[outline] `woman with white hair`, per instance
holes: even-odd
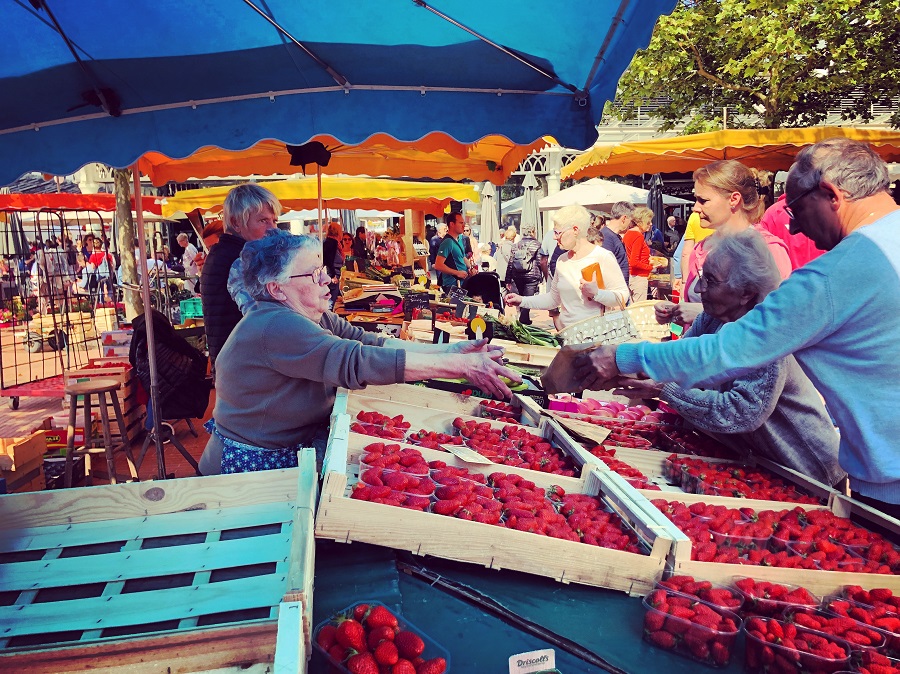
[[[829,486],[836,484],[846,476],[838,463],[839,437],[816,390],[791,355],[715,387],[686,388],[674,383],[662,384],[649,379],[622,378],[615,393],[642,398],[658,397],[702,431],[706,432],[741,454],[762,456],[807,475]],[[771,253],[762,237],[751,228],[735,234],[709,238],[708,252],[695,284],[704,308],[685,334],[685,338],[716,333],[726,324],[739,319],[764,300],[781,283],[781,276]]]
[[[580,320],[603,314],[607,308],[623,308],[630,298],[630,292],[615,257],[609,251],[590,242],[587,237],[592,215],[583,206],[571,205],[558,210],[552,218],[554,225],[553,235],[558,245],[567,252],[559,257],[554,275],[551,279],[548,292],[530,297],[509,293],[506,298],[507,304],[528,309],[542,309],[547,310],[559,307],[560,311],[558,328],[562,329]],[[590,274],[592,280],[586,281],[581,272],[589,267],[596,271]]]
[[[182,264],[186,278],[184,285],[185,289],[192,293],[195,293],[196,282],[199,272],[199,267],[196,262],[199,253],[197,248],[191,243],[187,234],[183,232],[177,235],[176,239],[178,244],[184,248],[182,259]]]
[[[204,475],[296,466],[296,449],[312,445],[322,452],[337,387],[353,389],[439,377],[466,377],[474,387],[501,399],[511,395],[501,376],[518,382],[520,377],[501,365],[503,350],[482,340],[436,345],[396,340],[354,327],[330,311],[330,279],[322,258],[322,247],[317,238],[273,230],[259,240],[246,242],[241,256],[244,290],[255,300],[231,334],[217,359],[216,406],[210,428],[212,434],[199,464]]]
[[[507,276],[507,268],[509,264],[512,249],[516,241],[518,234],[515,226],[510,225],[505,229],[497,246],[494,256],[496,263],[496,270],[501,280],[505,280]]]

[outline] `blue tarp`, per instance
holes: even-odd
[[[498,0],[489,3],[407,0],[300,2],[293,0],[134,0],[48,1],[35,10],[30,0],[11,0],[1,12],[5,38],[0,43],[0,186],[31,169],[64,175],[93,160],[124,168],[149,149],[182,158],[205,144],[241,150],[266,137],[298,144],[319,133],[329,133],[348,143],[358,143],[377,131],[412,141],[432,131],[443,131],[466,143],[495,132],[523,144],[550,133],[566,146],[583,148],[592,144],[605,101],[614,95],[617,81],[637,50],[647,44],[659,14],[673,10],[676,0],[623,0],[619,2],[526,0]],[[282,31],[254,10],[259,7]]]

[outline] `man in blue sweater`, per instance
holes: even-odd
[[[900,395],[900,210],[887,191],[889,179],[886,165],[867,144],[836,138],[802,149],[791,169],[787,184],[787,208],[791,222],[791,233],[803,232],[821,249],[829,252],[794,272],[781,286],[741,319],[724,326],[717,334],[655,345],[646,343],[601,347],[575,361],[573,370],[585,389],[596,389],[613,384],[620,373],[643,373],[658,381],[674,381],[683,386],[719,384],[792,353],[824,398],[841,431],[840,464],[848,473],[854,496],[892,516],[900,517],[900,446],[897,421]]]

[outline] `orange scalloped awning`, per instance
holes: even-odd
[[[885,161],[900,161],[900,131],[851,127],[811,127],[779,129],[728,130],[699,134],[669,137],[645,141],[595,146],[581,155],[561,170],[561,179],[575,179],[647,173],[690,172],[715,160],[734,159],[754,168],[776,171],[789,169],[797,152],[803,147],[831,137],[844,137],[870,143]]]
[[[334,148],[330,163],[321,171],[329,176],[336,174],[456,180],[488,181],[501,185],[528,155],[549,145],[557,145],[554,138],[546,136],[528,145],[518,145],[502,136],[487,136],[472,144],[460,143],[445,133],[433,132],[414,142],[401,142],[386,134],[374,134],[362,144],[345,146],[333,136],[319,135],[310,140],[322,142],[329,149]],[[290,164],[291,157],[282,141],[264,140],[243,151],[230,151],[215,147],[204,147],[184,159],[173,159],[157,152],[148,152],[138,160],[139,170],[157,187],[170,181],[181,182],[212,177],[286,175],[302,173],[302,167]],[[308,173],[315,174],[315,165],[311,164],[306,167]]]
[[[116,197],[112,194],[89,194],[55,193],[40,194],[26,193],[14,193],[12,194],[0,194],[0,210],[37,211],[42,209],[59,210],[75,210],[116,211]],[[159,205],[154,203],[154,197],[144,197],[142,204],[144,210],[160,215],[162,210]],[[134,201],[132,197],[130,206],[134,207]]]

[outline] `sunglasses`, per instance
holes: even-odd
[[[326,267],[323,265],[309,273],[293,275],[288,276],[289,279],[309,277],[316,283],[320,285],[324,285],[330,283],[331,279],[327,271]]]

